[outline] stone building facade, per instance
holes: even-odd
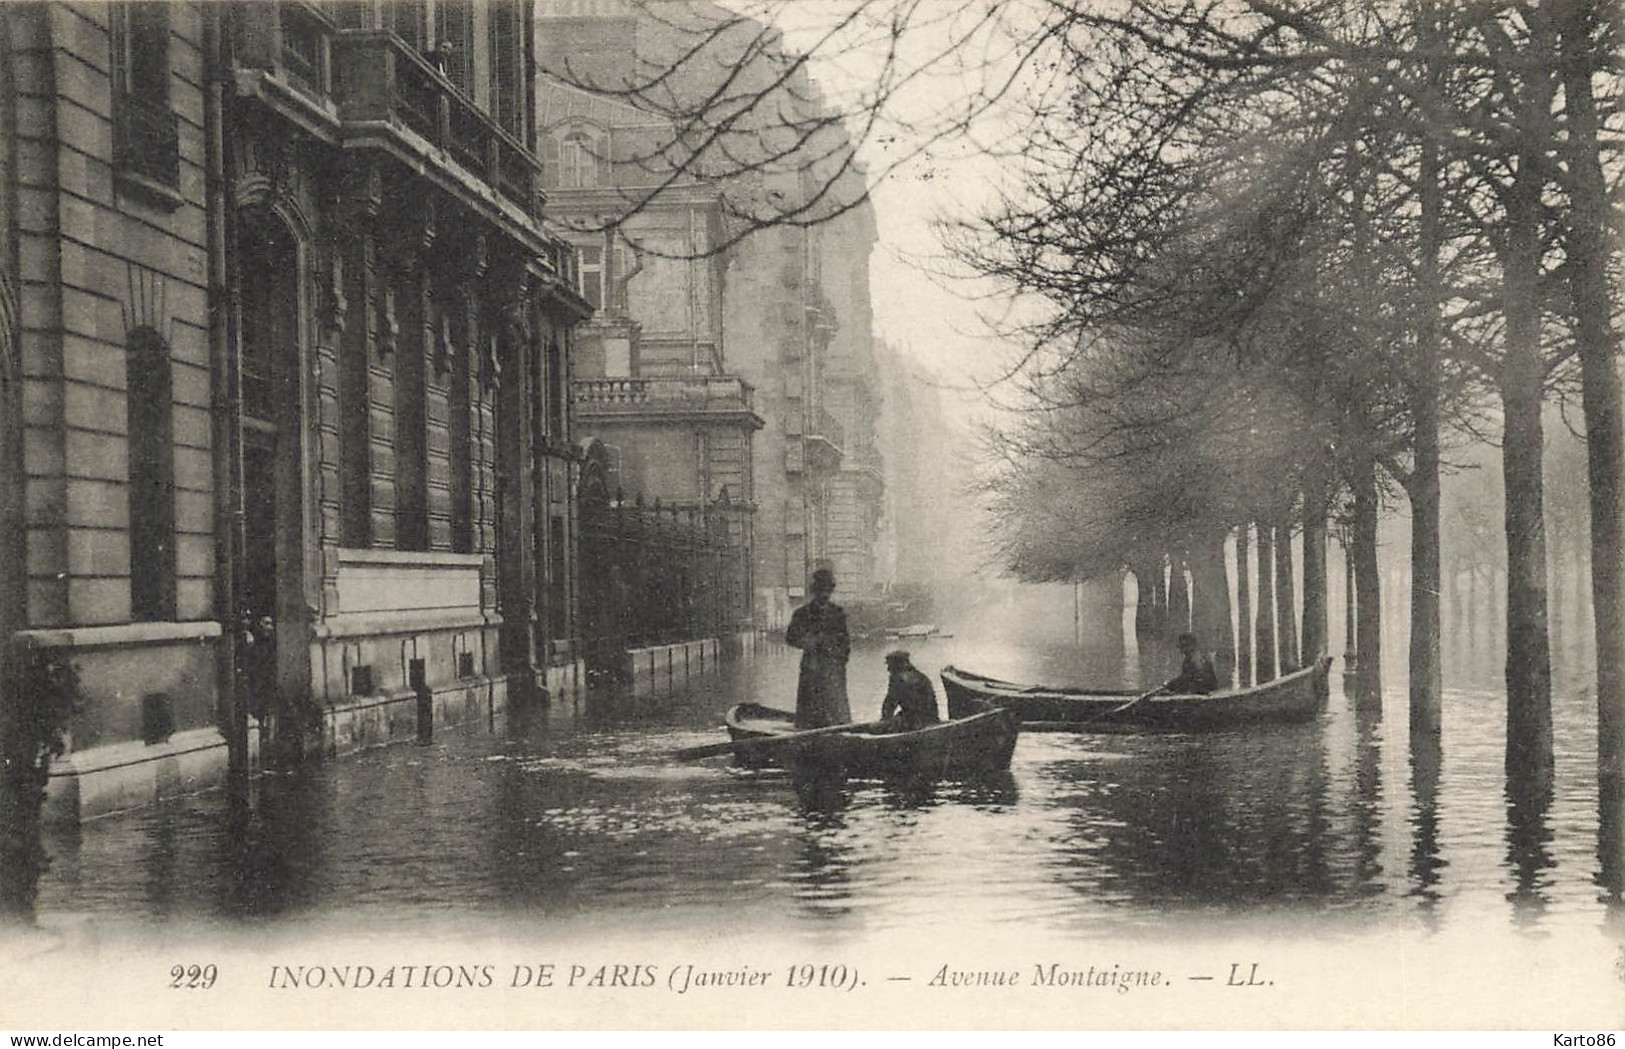
[[[851,148],[804,70],[787,60],[775,29],[719,5],[683,0],[652,9],[622,0],[543,0],[542,36],[554,49],[543,65],[573,86],[552,92],[561,107],[547,116],[561,179],[588,178],[596,190],[553,190],[554,202],[569,198],[584,225],[629,211],[624,231],[599,245],[580,245],[603,263],[607,309],[598,323],[609,348],[602,386],[579,386],[583,422],[624,432],[623,415],[651,428],[672,402],[631,410],[589,400],[646,396],[611,380],[631,360],[643,375],[683,375],[690,404],[754,412],[765,424],[749,443],[749,460],[734,458],[739,442],[706,446],[704,454],[728,459],[701,465],[701,448],[662,438],[657,451],[627,439],[619,457],[621,473],[646,491],[692,490],[694,476],[742,478],[753,504],[750,581],[755,625],[782,630],[816,567],[835,567],[845,601],[872,591],[881,488],[873,429],[880,402],[874,379],[867,267],[876,231],[868,205],[820,221],[819,208],[864,195],[861,169],[846,170]],[[729,78],[724,96],[737,106],[725,144],[673,181],[662,163],[685,159],[672,128],[714,97],[719,77]],[[774,201],[795,218],[741,235],[730,203]],[[648,113],[632,107],[652,69],[661,71]],[[630,248],[641,238],[656,248],[641,257]],[[690,125],[696,139],[706,138],[704,117]],[[820,128],[796,147],[799,127]]]
[[[722,318],[726,255],[711,250],[723,237],[724,218],[717,188],[690,177],[680,178],[607,231],[603,227],[626,209],[626,189],[651,187],[661,175],[626,161],[651,137],[670,132],[647,113],[543,76],[539,86],[540,140],[545,162],[549,212],[577,250],[579,292],[595,309],[593,318],[578,330],[573,392],[580,436],[603,446],[607,487],[617,500],[639,500],[700,519],[721,518],[729,536],[727,563],[719,578],[691,579],[683,585],[722,593],[695,594],[691,603],[719,602],[718,614],[699,617],[678,632],[690,637],[631,637],[632,644],[749,634],[753,620],[754,476],[751,445],[763,423],[754,406],[754,388],[733,370]],[[542,65],[576,51],[581,25],[541,18]]]
[[[4,119],[4,429],[5,517],[20,521],[0,599],[9,648],[74,665],[83,691],[67,754],[53,769],[52,806],[81,818],[203,785],[259,759],[342,751],[496,711],[510,695],[576,682],[573,567],[575,452],[568,393],[572,327],[591,313],[576,289],[571,251],[544,225],[533,107],[533,13],[518,0],[41,4],[0,7],[0,119]]]

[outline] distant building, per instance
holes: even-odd
[[[650,185],[661,175],[614,159],[628,156],[664,126],[650,115],[543,77],[540,86],[540,134],[548,164],[549,215],[584,232],[566,233],[579,256],[578,289],[596,314],[579,332],[572,392],[581,440],[602,443],[608,493],[618,500],[643,500],[703,526],[715,517],[727,531],[728,544],[720,574],[695,573],[647,587],[703,591],[683,598],[702,615],[641,620],[636,615],[616,620],[630,635],[620,639],[632,647],[749,632],[753,624],[752,568],[755,500],[751,441],[764,422],[754,409],[754,388],[732,369],[721,317],[726,256],[711,249],[723,240],[724,217],[717,188],[691,177],[681,177],[612,232],[588,232],[626,209],[625,189]],[[548,18],[541,19],[544,69],[551,46],[570,47],[576,36],[548,33]],[[635,589],[627,598],[648,608],[660,595],[639,595]],[[609,579],[588,578],[587,586],[608,586]]]
[[[262,742],[279,754],[345,750],[501,708],[510,692],[575,683],[574,484],[580,461],[570,423],[571,328],[591,312],[577,291],[569,248],[545,228],[534,139],[532,11],[520,1],[266,3],[37,3],[0,6],[0,170],[10,191],[0,196],[1,518],[1,534],[0,621],[14,659],[47,658],[77,666],[85,695],[51,788],[58,812],[83,817],[209,784],[231,764],[246,769]]]
[[[667,180],[673,138],[668,120],[634,105],[637,85],[657,68],[678,109],[714,88],[713,78],[727,74],[736,99],[762,91],[773,121],[828,114],[802,69],[774,88],[773,79],[784,70],[774,30],[713,4],[679,0],[652,11],[623,0],[542,0],[543,66],[571,83],[543,86],[544,139],[560,177],[549,206],[584,220],[584,225],[635,210],[614,237],[573,237],[584,254],[588,296],[599,295],[607,308],[586,332],[577,393],[583,432],[603,437],[623,490],[688,501],[698,492],[716,500],[722,486],[755,509],[748,520],[752,614],[758,628],[783,628],[815,567],[836,569],[843,601],[873,591],[881,488],[873,428],[879,409],[870,332],[868,259],[876,238],[872,209],[866,204],[823,222],[786,221],[738,238],[729,226],[728,198],[773,199],[791,212],[816,200],[851,147],[837,127],[824,128],[807,164],[778,159],[751,171],[747,152],[760,146],[742,133],[725,157],[711,155],[675,181]],[[840,178],[844,193],[862,196],[861,169]],[[602,376],[588,371],[592,338],[602,347]],[[745,411],[766,424],[750,437]],[[702,38],[701,55],[681,59]]]

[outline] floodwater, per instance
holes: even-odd
[[[431,745],[398,744],[258,781],[248,804],[209,794],[52,833],[39,904],[42,924],[89,920],[127,925],[182,923],[254,928],[306,925],[409,929],[429,919],[543,928],[579,920],[640,929],[686,929],[746,914],[795,936],[978,925],[1026,929],[1049,936],[1174,935],[1192,917],[1223,926],[1312,918],[1320,929],[1433,931],[1488,921],[1513,932],[1597,929],[1617,922],[1619,901],[1599,873],[1593,701],[1584,687],[1560,687],[1556,696],[1557,772],[1551,794],[1509,805],[1502,775],[1504,701],[1495,691],[1452,688],[1445,697],[1442,753],[1412,755],[1402,690],[1391,691],[1381,714],[1356,712],[1334,675],[1330,702],[1317,722],[1196,735],[1024,734],[1009,774],[984,781],[915,786],[858,781],[801,794],[783,774],[737,771],[723,759],[681,764],[666,752],[720,739],[720,713],[742,698],[793,704],[796,657],[770,644],[768,651],[668,697],[588,699],[441,733]],[[1001,676],[1117,686],[1137,683],[1137,662],[1090,660],[1064,644],[1033,646],[960,637],[915,643],[915,662],[932,676],[948,661]],[[858,646],[849,672],[855,716],[872,715],[884,690],[883,646]]]

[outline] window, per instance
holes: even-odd
[[[175,618],[176,592],[175,514],[172,409],[173,401],[172,372],[168,344],[151,328],[140,328],[132,333],[126,346],[129,487],[131,615],[134,621],[166,621]]]
[[[425,48],[425,7],[424,0],[390,0],[384,7],[386,28],[392,31],[411,47],[421,51]]]
[[[579,286],[580,294],[597,310],[601,309],[605,301],[604,288],[604,253],[602,247],[584,247],[580,249]]]
[[[592,188],[610,185],[611,177],[607,141],[602,134],[578,128],[565,133],[546,136],[545,174],[551,187],[567,189]]]
[[[459,90],[471,94],[473,81],[472,26],[472,9],[469,0],[438,0],[435,9],[435,41],[433,53],[435,64]]]
[[[115,166],[129,172],[173,187],[178,181],[177,120],[169,105],[169,20],[171,5],[164,0],[139,0],[114,4],[109,9],[110,71],[112,92]]]
[[[372,0],[329,0],[329,11],[334,22],[340,29],[374,29],[373,8]]]
[[[467,554],[473,550],[473,476],[472,403],[471,358],[474,352],[472,333],[468,330],[467,311],[456,311],[453,316],[453,342],[456,349],[451,362],[449,399],[451,535],[452,550]]]
[[[427,390],[424,301],[420,272],[397,273],[397,301],[402,311],[400,349],[395,359],[394,388],[394,462],[396,489],[396,549],[420,552],[429,549],[427,485]]]
[[[526,74],[526,56],[523,7],[514,0],[494,0],[490,13],[491,56],[490,65],[492,115],[502,128],[522,141],[527,141]]]

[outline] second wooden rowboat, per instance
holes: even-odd
[[[941,671],[950,714],[981,709],[989,703],[1010,711],[1023,723],[1045,723],[1046,727],[1073,728],[1086,731],[1209,730],[1244,724],[1313,719],[1326,698],[1330,658],[1323,658],[1314,665],[1251,688],[1222,691],[1204,695],[1164,695],[1138,696],[1134,692],[1022,685],[969,672],[950,666]]]

